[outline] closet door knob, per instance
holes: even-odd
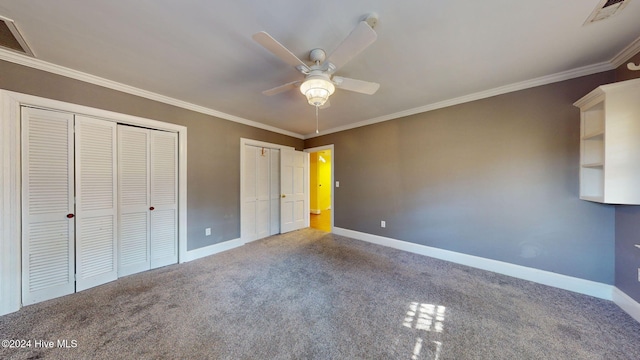
[[[150,207],[149,210],[153,211],[155,208],[154,207]]]
[[[70,219],[74,217],[74,214],[70,213],[65,216]]]

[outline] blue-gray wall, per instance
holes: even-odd
[[[571,104],[599,85],[615,81],[613,71],[593,75],[507,94],[306,140],[306,148],[329,144],[335,144],[335,179],[341,183],[335,190],[335,226],[530,267],[609,284],[614,284],[614,207],[578,200],[579,133],[580,111]],[[387,228],[380,228],[380,220],[386,220]]]
[[[636,243],[640,245],[640,206],[616,206],[616,227],[615,264],[615,286],[624,292],[636,301],[640,303],[640,283],[638,280],[638,270],[640,267],[640,248],[635,247]]]
[[[638,302],[640,302],[640,283],[638,280],[638,268],[640,268],[640,250],[633,245],[640,244],[640,206],[616,206],[616,236],[615,259],[615,283],[616,287],[624,292]],[[616,81],[622,81],[636,78],[640,78],[640,71],[630,71],[624,62],[616,71]],[[633,57],[628,61],[636,64],[640,64],[640,52]]]

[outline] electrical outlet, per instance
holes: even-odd
[[[211,228],[206,228],[205,231],[205,236],[210,236],[211,234]]]
[[[382,220],[380,224],[381,228],[386,228],[386,221]]]
[[[335,181],[335,187],[338,188],[340,187],[340,182],[339,181]]]

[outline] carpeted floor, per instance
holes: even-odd
[[[0,317],[0,339],[31,339],[31,348],[17,349],[0,348],[0,358],[33,359],[42,358],[151,359],[170,358],[193,359],[640,359],[640,324],[610,302],[509,277],[354,240],[311,229],[306,229],[257,241],[236,249],[184,264],[171,266],[127,277],[80,293],[25,307],[18,312]],[[35,348],[36,340],[52,341],[67,340],[68,348]]]

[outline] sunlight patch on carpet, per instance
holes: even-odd
[[[403,322],[403,326],[411,329],[420,330],[432,333],[442,333],[444,326],[444,322],[446,310],[446,306],[425,303],[411,302],[409,305]],[[424,359],[426,354],[422,354],[425,341],[422,337],[417,337],[412,353],[411,360]],[[431,349],[429,358],[436,360],[440,357],[443,342],[434,340],[429,343]]]

